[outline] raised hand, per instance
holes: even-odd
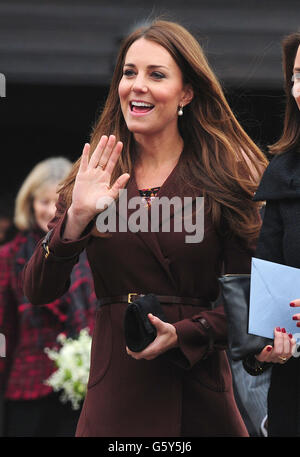
[[[127,173],[121,175],[110,188],[111,175],[122,150],[123,144],[119,140],[117,143],[114,134],[108,137],[104,135],[101,138],[97,146],[90,157],[90,146],[88,143],[84,145],[79,168],[75,181],[72,196],[72,202],[68,211],[68,218],[65,229],[64,237],[70,239],[77,238],[88,224],[100,211],[97,207],[97,202],[101,199],[116,199],[120,190],[124,188],[129,178]]]

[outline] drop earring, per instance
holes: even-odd
[[[183,114],[183,107],[181,106],[179,106],[178,112],[178,116],[182,116]]]

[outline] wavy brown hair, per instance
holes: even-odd
[[[124,145],[120,159],[113,172],[112,181],[125,172],[131,174],[136,156],[134,137],[128,129],[124,120],[119,101],[118,86],[123,74],[123,66],[126,54],[132,43],[141,38],[149,40],[159,44],[167,50],[181,69],[184,83],[190,84],[194,92],[193,100],[185,108],[184,115],[178,119],[179,130],[184,142],[184,150],[180,157],[179,168],[182,181],[186,183],[199,183],[193,187],[203,190],[216,227],[221,230],[237,234],[244,239],[250,241],[257,237],[260,227],[260,222],[257,216],[257,203],[251,201],[261,175],[267,164],[265,156],[244,131],[235,117],[228,104],[218,81],[210,67],[199,43],[186,29],[177,23],[161,20],[157,20],[149,25],[141,27],[130,34],[123,42],[120,49],[111,83],[110,90],[102,113],[91,134],[91,151],[94,150],[102,135],[114,134]],[[61,191],[68,205],[70,205],[73,185],[79,166],[79,159]]]
[[[292,89],[293,85],[292,80],[293,70],[295,59],[300,43],[300,32],[296,32],[285,37],[282,42],[282,60],[284,79],[284,85],[286,97],[286,104],[283,131],[279,140],[274,144],[269,146],[270,153],[277,154],[286,152],[297,149],[300,151],[300,111],[292,94]]]

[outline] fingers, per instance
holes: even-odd
[[[296,342],[292,334],[287,334],[284,328],[282,329],[278,327],[274,330],[274,346],[268,345],[264,347],[264,349],[255,357],[261,362],[274,363],[278,363],[282,364],[292,357],[296,346]]]
[[[287,334],[284,328],[282,329],[278,327],[274,330],[274,345],[268,356],[266,361],[276,363],[285,363],[288,359],[292,357],[295,344],[295,341],[292,334]]]
[[[114,135],[110,135],[107,142],[105,147],[100,157],[98,164],[104,168],[107,169],[108,162],[111,160],[111,157],[114,152],[115,161],[113,167],[110,167],[111,171],[109,172],[111,173],[121,152],[123,146],[121,142],[116,142],[116,138]]]
[[[124,144],[120,141],[119,140],[113,149],[108,160],[106,162],[106,171],[110,174],[112,173],[115,166],[122,151],[123,145]],[[101,163],[103,159],[104,160],[102,155],[101,159]]]
[[[100,140],[98,144],[92,154],[89,163],[89,168],[96,168],[99,164],[100,158],[108,142],[108,137],[105,135],[103,135]]]
[[[263,348],[263,350],[255,357],[261,362],[269,362],[270,356],[270,354],[273,349],[274,348],[270,345],[268,345]]]
[[[297,314],[293,315],[292,319],[296,321],[299,321],[299,322],[296,323],[296,326],[299,327],[300,327],[300,319],[300,314]]]
[[[300,307],[300,299],[297,299],[293,300],[290,304],[291,307]],[[300,317],[300,313],[293,315],[293,320],[298,321],[296,324],[297,327],[300,327]]]
[[[171,324],[165,322],[150,313],[147,315],[150,321],[155,327],[157,331],[157,335],[153,342],[146,347],[142,352],[135,353],[126,348],[128,354],[132,357],[138,360],[141,359],[150,360],[154,359],[163,353],[174,347],[178,346],[178,338],[175,327]]]
[[[125,173],[118,178],[113,185],[110,190],[110,194],[113,199],[116,199],[118,196],[119,191],[125,187],[130,177],[131,176],[127,173]]]
[[[139,352],[134,352],[130,351],[126,346],[126,349],[127,353],[132,357],[138,360],[141,359],[151,360],[155,358],[159,355],[160,351],[160,343],[157,337],[153,342],[148,345],[143,351]],[[164,329],[163,328],[164,323],[158,318],[150,313],[147,316],[151,323],[156,327],[157,331],[157,336],[159,336],[159,331]]]
[[[91,156],[89,164],[89,168],[95,168],[99,166],[103,169],[107,169],[108,164],[110,164],[108,172],[111,173],[115,165],[122,150],[123,145],[121,141],[116,143],[116,137],[113,135],[108,136],[103,135]],[[111,159],[112,161],[111,165],[110,163]]]
[[[151,323],[157,330],[159,332],[167,331],[166,330],[166,323],[164,322],[156,316],[152,315],[154,314],[149,313],[147,316]]]
[[[116,142],[116,138],[113,134],[108,137],[104,134],[90,157],[90,144],[86,143],[84,146],[79,167],[79,171],[82,172],[91,169],[96,169],[99,167],[108,174],[108,181],[122,151],[123,145],[121,141]],[[114,199],[117,198],[119,190],[123,189],[126,185],[130,177],[128,173],[125,173],[118,178],[111,189],[111,194]]]
[[[282,329],[275,329],[276,335],[274,339],[274,357],[284,357],[282,358],[289,357],[291,354],[291,350],[290,339],[291,339],[286,332],[284,328]]]
[[[159,350],[155,340],[142,351],[140,352],[133,352],[127,347],[126,346],[126,351],[128,355],[137,360],[143,359],[147,360],[151,360],[155,358],[159,355]]]
[[[89,161],[89,157],[90,145],[89,143],[86,143],[84,146],[81,158],[79,167],[79,171],[84,171],[87,169]]]

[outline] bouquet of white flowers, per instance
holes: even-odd
[[[57,338],[58,343],[60,343],[61,348],[57,350],[55,349],[45,348],[48,357],[56,363],[57,370],[44,382],[52,387],[54,391],[62,391],[60,398],[64,403],[71,401],[73,410],[79,409],[82,401],[85,397],[90,367],[91,336],[86,328],[80,331],[78,339],[67,338],[61,333]]]

